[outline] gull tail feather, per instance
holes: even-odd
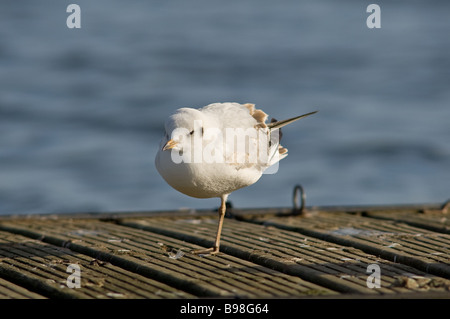
[[[275,122],[269,123],[268,122],[267,127],[271,130],[273,130],[278,129],[291,123],[300,119],[316,113],[319,111],[315,111],[313,112],[312,112],[305,114],[292,118]]]

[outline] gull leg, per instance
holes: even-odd
[[[219,253],[220,244],[220,240],[222,229],[223,224],[226,211],[226,200],[228,196],[229,195],[225,195],[221,197],[221,205],[219,209],[219,219],[217,232],[215,242],[213,247],[207,249],[201,250],[197,250],[193,251],[193,253],[198,255],[215,254]]]
[[[218,226],[215,243],[213,249],[214,247],[213,253],[218,253],[219,251],[220,244],[220,240],[222,229],[223,224],[226,211],[226,198],[222,197],[221,200],[221,205],[219,209],[219,219]]]

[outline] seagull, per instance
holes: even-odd
[[[281,121],[272,120],[270,123],[266,123],[268,115],[250,103],[243,104],[227,102],[225,103],[213,103],[198,109],[184,107],[175,111],[165,122],[165,134],[161,140],[155,160],[155,165],[159,173],[166,182],[176,190],[186,195],[196,198],[220,198],[221,202],[218,212],[219,216],[218,226],[214,244],[211,248],[192,251],[198,255],[213,255],[219,253],[222,228],[226,211],[226,201],[232,192],[257,182],[266,170],[287,156],[287,149],[280,145],[281,127],[317,112],[312,112]]]

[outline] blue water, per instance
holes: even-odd
[[[317,114],[285,128],[282,142],[289,150],[289,156],[280,163],[279,171],[273,175],[264,175],[258,183],[234,193],[229,197],[235,207],[290,207],[294,184],[301,183],[307,192],[307,205],[386,204],[443,202],[450,197],[450,2],[446,1],[293,1],[102,1],[74,0],[81,8],[81,29],[67,29],[67,1],[0,1],[0,214],[61,213],[67,212],[165,210],[188,208],[216,208],[219,199],[193,199],[175,191],[163,181],[153,165],[165,118],[173,111],[182,106],[200,107],[213,102],[252,102],[278,120],[316,110]],[[367,5],[374,2],[381,6],[381,29],[367,29]]]

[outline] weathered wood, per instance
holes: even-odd
[[[36,293],[33,292],[19,285],[17,285],[9,281],[0,278],[0,299],[45,299],[45,297]]]
[[[319,239],[290,232],[279,229],[235,221],[227,219],[222,236],[222,251],[229,254],[261,264],[304,279],[340,292],[369,294],[384,293],[404,293],[409,289],[402,289],[405,281],[426,276],[435,282],[438,289],[450,287],[450,282],[435,276],[428,276],[424,273],[408,266],[398,265],[356,249],[330,243]],[[207,247],[212,244],[215,231],[215,220],[206,218],[198,219],[170,219],[149,218],[147,219],[125,219],[116,221],[122,225],[139,228],[203,245]],[[367,266],[374,263],[379,264],[383,270],[383,284],[381,289],[369,289],[366,284],[367,275]]]
[[[365,212],[364,211],[363,216],[385,220],[390,220],[407,224],[419,228],[423,228],[432,231],[437,232],[441,232],[446,234],[450,234],[450,216],[448,212],[441,209],[422,209],[415,211],[408,210],[396,211],[384,211],[386,210]]]
[[[10,231],[27,235],[34,238],[40,238],[46,242],[66,247],[83,254],[106,261],[123,268],[146,276],[200,296],[217,297],[232,297],[249,298],[258,296],[267,298],[276,297],[333,293],[330,289],[324,288],[295,277],[230,256],[225,255],[215,256],[211,258],[203,258],[189,253],[190,250],[201,248],[190,244],[168,237],[109,223],[89,220],[66,220],[35,220],[32,224],[17,222],[13,224],[2,223],[2,228]]]
[[[388,220],[380,220],[368,217],[351,214],[336,214],[324,212],[318,212],[305,218],[294,217],[274,218],[259,217],[248,219],[248,221],[300,233],[343,245],[357,248],[374,255],[378,255],[392,261],[402,263],[439,276],[450,278],[450,235],[438,233],[425,229],[411,226],[406,224]]]
[[[442,210],[442,204],[379,207],[336,207],[308,208],[306,214],[292,217],[290,208],[230,210],[224,225],[220,254],[216,256],[195,256],[190,250],[212,246],[217,228],[217,212],[187,210],[172,212],[99,213],[31,216],[0,216],[0,298],[215,298],[219,297],[244,298],[356,298],[403,298],[450,298],[450,239],[447,216],[448,210]],[[67,288],[67,265],[79,265],[81,269],[81,288]],[[381,267],[381,288],[370,289],[367,284],[368,266],[375,264]]]
[[[47,244],[41,241],[33,240],[16,234],[12,234],[0,231],[0,275],[34,291],[53,298],[192,298],[193,296],[156,281],[151,280],[140,275],[128,273],[117,267],[73,252],[68,249]],[[81,273],[81,283],[82,289],[68,287],[67,280],[71,273],[67,271],[67,267],[72,264],[79,265]]]

